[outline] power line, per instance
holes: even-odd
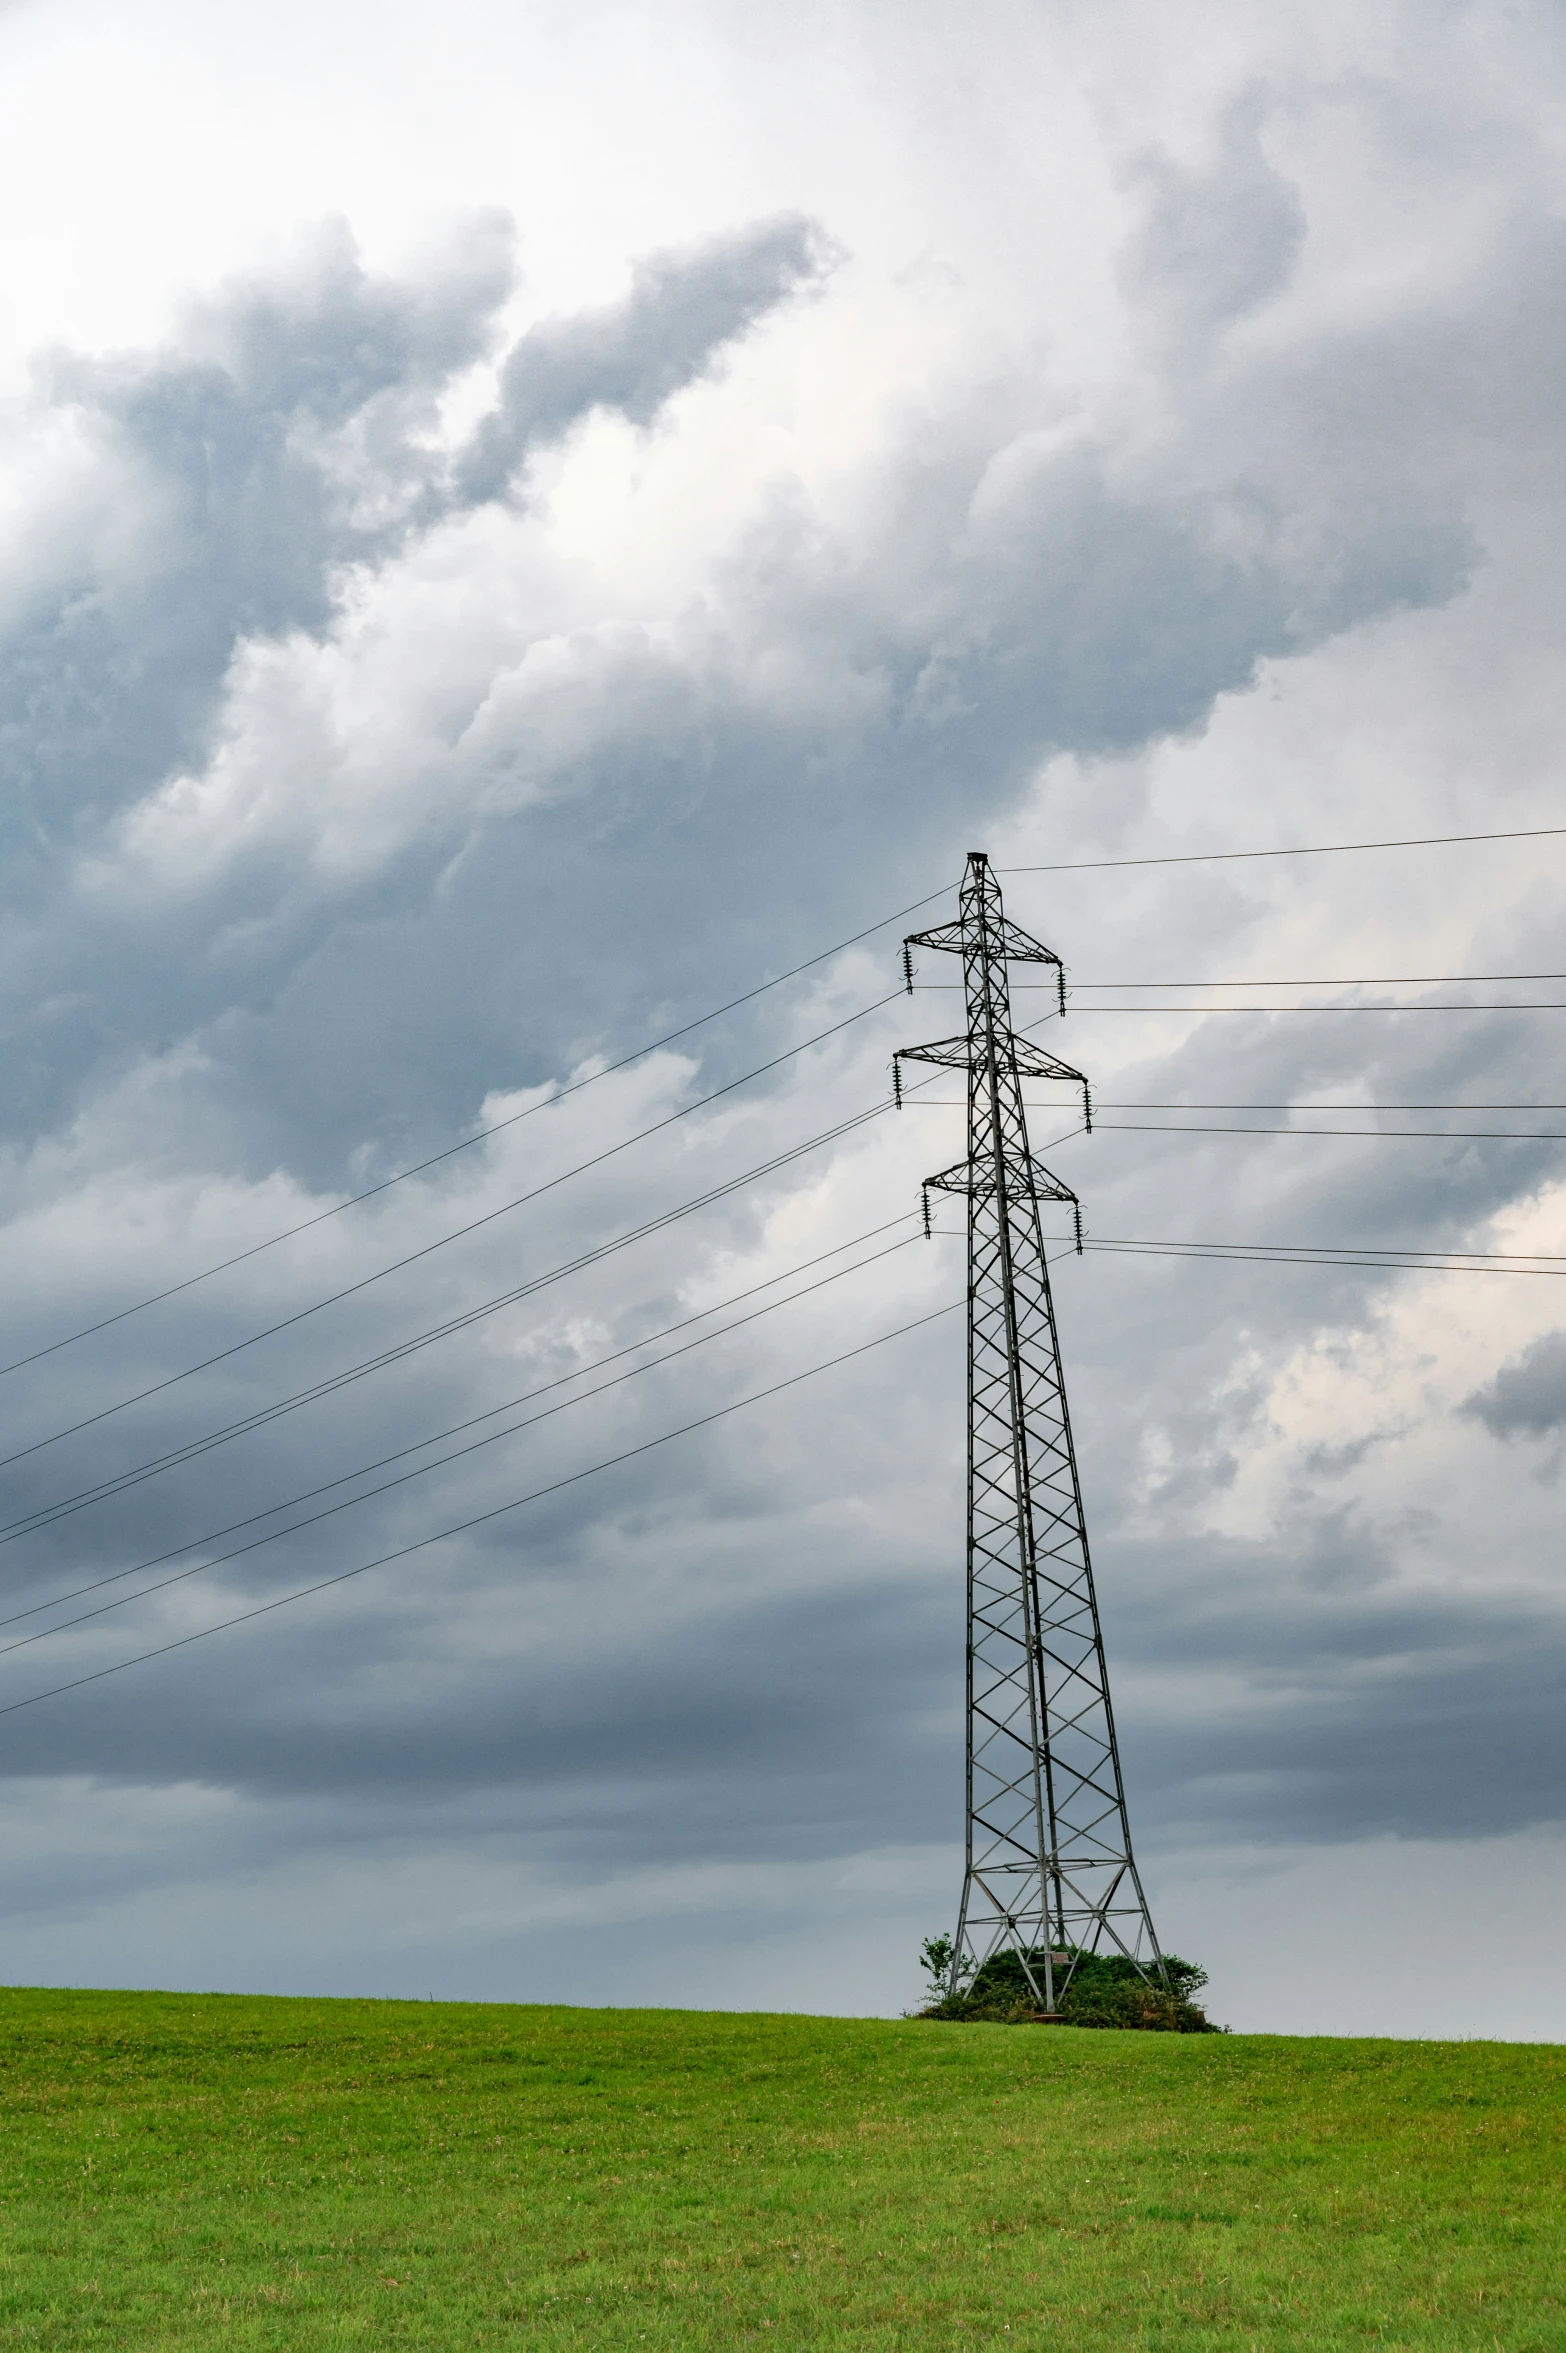
[[[1160,1124],[1095,1121],[1095,1131],[1163,1134],[1244,1135],[1335,1138],[1348,1137],[1364,1140],[1487,1140],[1566,1141],[1566,1131],[1410,1130],[1355,1128],[1321,1128],[1206,1125],[1170,1122]]]
[[[1139,1123],[1104,1120],[1096,1115],[1110,1105],[1095,1105],[1093,1128],[1078,1127],[1069,1136],[1055,1139],[1057,1144],[1083,1133],[1122,1133],[1347,1138],[1366,1140],[1473,1140],[1566,1141],[1566,1131],[1421,1130],[1205,1124],[1177,1122]],[[926,1098],[917,1108],[965,1108],[963,1098]],[[1298,1110],[1302,1112],[1340,1107],[1283,1105],[1279,1106],[1224,1106],[1220,1108]],[[1343,1108],[1371,1111],[1406,1107],[1350,1105]],[[1486,1106],[1437,1106],[1425,1108],[1458,1110]],[[1173,1109],[1205,1108],[1201,1106],[1169,1106]],[[1556,1108],[1526,1105],[1520,1109]]]
[[[1191,1124],[1172,1121],[1136,1123],[1103,1120],[1098,1114],[1111,1107],[1180,1110],[1218,1109],[1248,1111],[1289,1111],[1307,1115],[1329,1111],[1358,1111],[1368,1116],[1382,1112],[1495,1110],[1566,1111],[1566,1105],[1524,1105],[1504,1106],[1445,1104],[1423,1106],[1359,1104],[1335,1105],[1294,1104],[1256,1105],[1115,1104],[1100,1102],[1093,1104],[1093,1127],[1079,1126],[1054,1142],[1058,1143],[1083,1133],[1120,1132],[1159,1134],[1198,1134],[1303,1136],[1400,1137],[1441,1140],[1566,1140],[1566,1134],[1553,1131],[1484,1131],[1447,1129],[1434,1131],[1362,1128],[1278,1127]],[[965,1108],[965,1099],[926,1097],[912,1108]]]
[[[353,1579],[376,1568],[402,1560],[576,1484],[781,1393],[955,1311],[964,1304],[960,1298],[891,1331],[629,1449],[400,1548],[166,1644],[0,1707],[0,1715],[16,1712],[185,1647]]]
[[[1484,1111],[1489,1112],[1566,1112],[1566,1103],[1439,1102],[1435,1103],[1257,1103],[1219,1102],[1213,1103],[1104,1101],[1097,1108],[1202,1111],[1346,1112],[1357,1111],[1365,1113],[1390,1112]]]
[[[1494,984],[1566,980],[1566,972],[1519,973],[1519,972],[1446,975],[1361,976],[1356,978],[1328,978],[1312,977],[1272,980],[1256,978],[1100,983],[1071,981],[1071,989],[1101,990],[1252,987],[1262,986],[1270,988],[1308,986],[1347,987],[1414,985]],[[1035,988],[1044,984],[1023,984]]]
[[[839,954],[943,894],[938,890],[766,981],[582,1079],[562,1087],[544,1100],[484,1128],[382,1181],[187,1278],[1,1367],[1,1378],[175,1296],[373,1198],[586,1089]]]
[[[1210,1258],[1246,1263],[1287,1263],[1330,1269],[1336,1267],[1392,1271],[1566,1275],[1566,1258],[1546,1253],[1467,1252],[1456,1249],[1422,1252],[1412,1248],[1359,1245],[1263,1245],[1175,1242],[1133,1238],[1083,1236],[1083,1252],[1177,1257],[1200,1261]],[[936,1238],[965,1239],[961,1229],[933,1227]],[[1075,1241],[1062,1256],[1075,1255]]]
[[[1342,1259],[1357,1266],[1382,1261],[1415,1264],[1427,1260],[1476,1261],[1483,1265],[1503,1263],[1522,1272],[1566,1268],[1566,1255],[1538,1252],[1469,1251],[1452,1246],[1426,1251],[1407,1245],[1380,1246],[1364,1244],[1318,1245],[1289,1242],[1246,1243],[1231,1241],[1099,1236],[1086,1241],[1085,1247],[1156,1250],[1184,1255],[1257,1256],[1264,1259],[1284,1255],[1293,1260],[1309,1260],[1330,1264]]]
[[[1197,1013],[1208,1019],[1228,1014],[1387,1014],[1482,1013],[1546,1010],[1566,1010],[1566,1001],[1512,1001],[1486,1003],[1456,1002],[1385,1005],[1152,1005],[1138,1006],[1117,1005],[1076,1006],[1079,1015]]]
[[[750,1324],[910,1245],[921,1237],[916,1233],[765,1305],[740,1318],[622,1372],[521,1421],[509,1424],[431,1461],[248,1542],[227,1553],[197,1563],[169,1577],[48,1628],[0,1645],[0,1656],[60,1634],[100,1616],[247,1555],[430,1474],[506,1438],[534,1428],[556,1416],[745,1327]],[[395,1463],[508,1410],[505,1405],[447,1430],[411,1444],[306,1492],[144,1561],[0,1619],[0,1626],[13,1624],[162,1565],[184,1553],[221,1540],[227,1536],[349,1482]],[[508,1402],[511,1406],[531,1401],[680,1330],[787,1278],[784,1274],[667,1329],[664,1333],[651,1335],[603,1359]],[[905,1224],[917,1213],[910,1213],[892,1223]],[[819,1263],[819,1259],[805,1262],[806,1267]]]
[[[1074,872],[1302,856],[1557,837],[1566,834],[1565,826],[1441,836],[1299,846],[1242,851],[1184,854],[1056,863],[1048,865],[1011,867],[997,870],[1006,874]]]
[[[1142,980],[1098,983],[1071,978],[1068,993],[1149,989],[1268,987],[1273,988],[1309,986],[1352,987],[1411,985],[1499,984],[1566,980],[1566,972],[1511,973],[1438,975],[1365,976],[1341,978],[1311,976],[1272,980],[1253,976],[1233,979]],[[1056,983],[1012,982],[1011,993],[1056,993]],[[962,983],[916,982],[913,990],[947,991],[960,990]]]
[[[1518,1266],[1412,1258],[1362,1257],[1248,1249],[1239,1251],[1210,1247],[1200,1250],[1170,1244],[1099,1242],[1089,1238],[1084,1241],[1084,1250],[1120,1255],[1173,1257],[1205,1262],[1211,1259],[1228,1259],[1241,1264],[1280,1263],[1322,1268],[1360,1267],[1375,1271],[1407,1271],[1566,1278],[1566,1268],[1540,1265]]]
[[[668,1128],[882,1008],[903,992],[896,990],[612,1146],[399,1259],[158,1382],[0,1458],[0,1470],[168,1389],[343,1301],[478,1230]]]
[[[628,1247],[780,1170],[814,1150],[838,1140],[896,1107],[884,1098],[709,1189],[573,1257],[324,1379],[92,1486],[72,1492],[0,1526],[0,1543],[10,1542],[200,1456],[393,1365],[444,1338]],[[905,1087],[905,1099],[916,1096],[936,1081],[935,1075]]]
[[[1537,1262],[1566,1266],[1566,1255],[1537,1252],[1469,1251],[1450,1246],[1426,1252],[1409,1245],[1378,1246],[1357,1243],[1341,1245],[1316,1245],[1293,1242],[1268,1242],[1254,1245],[1230,1240],[1210,1241],[1206,1240],[1097,1236],[1097,1246],[1143,1247],[1231,1255],[1254,1252],[1264,1256],[1283,1252],[1292,1255],[1308,1254],[1330,1257],[1341,1252],[1353,1252],[1356,1262],[1384,1257],[1414,1261],[1426,1258],[1478,1260],[1485,1262]]]
[[[593,1264],[740,1190],[892,1109],[890,1102],[879,1102],[831,1127],[583,1253],[315,1383],[93,1486],[72,1493],[0,1527],[0,1541],[9,1542],[178,1466],[405,1359],[432,1344]]]

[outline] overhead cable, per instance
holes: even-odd
[[[1289,1137],[1355,1138],[1361,1140],[1479,1140],[1566,1141],[1566,1131],[1415,1130],[1360,1128],[1226,1126],[1176,1122],[1138,1123],[1098,1120],[1095,1116],[1094,1131],[1154,1134],[1249,1135]]]
[[[1546,1253],[1486,1253],[1451,1250],[1426,1252],[1361,1245],[1330,1246],[1187,1243],[1135,1238],[1096,1237],[1084,1234],[1082,1253],[1170,1257],[1200,1262],[1209,1259],[1246,1263],[1278,1263],[1314,1267],[1327,1271],[1337,1268],[1383,1271],[1531,1275],[1566,1278],[1566,1259]],[[932,1227],[934,1238],[967,1239],[964,1228]],[[1074,1235],[1062,1257],[1077,1256]]]
[[[1363,976],[1346,978],[1310,976],[1280,979],[1269,979],[1251,976],[1231,979],[1143,980],[1115,982],[1093,982],[1070,978],[1068,993],[1110,991],[1258,987],[1275,988],[1309,986],[1341,988],[1410,985],[1499,984],[1566,980],[1566,972],[1524,973],[1509,972],[1442,975]],[[1057,993],[1057,983],[1009,981],[1009,993],[1014,996],[1027,993]],[[913,991],[960,991],[961,982],[914,982]]]
[[[562,1086],[542,1100],[485,1127],[417,1163],[185,1279],[0,1367],[0,1378],[182,1293],[423,1173],[646,1058],[859,943],[945,894],[944,889],[931,893],[691,1021],[586,1076]]]
[[[1566,1112],[1566,1102],[1542,1103],[1447,1102],[1429,1103],[1317,1103],[1275,1102],[1269,1103],[1223,1102],[1198,1103],[1186,1102],[1118,1101],[1100,1099],[1099,1108],[1123,1110],[1135,1109],[1195,1111],[1360,1112],[1367,1114],[1383,1112]]]
[[[234,1548],[229,1552],[199,1562],[173,1575],[47,1628],[0,1645],[0,1656],[48,1638],[287,1538],[442,1469],[501,1440],[523,1432],[747,1326],[907,1247],[922,1236],[916,1232],[739,1318],[621,1372],[520,1421],[507,1424],[427,1462]],[[0,1619],[3,1627],[157,1568],[176,1558],[278,1514],[439,1443],[519,1404],[530,1402],[680,1330],[789,1277],[778,1276],[711,1309],[617,1351],[593,1365],[587,1365],[448,1430],[410,1444],[314,1488],[141,1562]],[[908,1224],[918,1214],[912,1211],[893,1223]]]
[[[370,1571],[410,1557],[570,1487],[793,1388],[827,1370],[857,1358],[959,1309],[965,1301],[957,1299],[856,1347],[653,1438],[416,1541],[165,1644],[0,1707],[1,1716],[35,1705],[173,1652],[347,1582]]]
[[[1078,1006],[1074,1009],[1081,1015],[1194,1013],[1210,1019],[1229,1014],[1369,1014],[1388,1015],[1454,1013],[1487,1013],[1544,1010],[1566,1010],[1566,1000],[1533,1001],[1409,1003],[1373,1005],[1168,1005],[1108,1005]]]
[[[694,1197],[520,1283],[342,1370],[102,1482],[72,1493],[0,1527],[0,1541],[10,1541],[105,1499],[251,1432],[391,1366],[521,1300],[725,1198],[886,1112],[892,1105],[880,1101]]]
[[[894,991],[676,1110],[656,1122],[412,1252],[175,1373],[0,1458],[1,1469],[165,1391],[359,1293],[505,1216],[681,1121],[877,1011],[903,992]]]
[[[1069,1135],[1106,1133],[1179,1134],[1298,1137],[1342,1137],[1375,1140],[1477,1140],[1566,1141],[1566,1131],[1417,1130],[1360,1127],[1338,1128],[1189,1123],[1174,1121],[1139,1123],[1104,1120],[1100,1115],[1104,1109],[1122,1107],[1160,1108],[1164,1106],[1117,1106],[1095,1102],[1092,1128],[1078,1126]],[[1396,1106],[1358,1105],[1339,1106],[1285,1105],[1277,1106],[1219,1106],[1245,1110],[1274,1108],[1308,1114],[1316,1110],[1343,1109],[1362,1111],[1368,1116],[1379,1111],[1419,1108]],[[965,1099],[928,1097],[911,1108],[965,1108]],[[1439,1105],[1424,1108],[1459,1111],[1490,1108],[1485,1106]],[[1526,1110],[1566,1108],[1526,1105],[1509,1108]],[[1170,1105],[1170,1109],[1200,1109],[1206,1106]]]
[[[1430,846],[1445,846],[1566,836],[1566,825],[1540,828],[1314,845],[1299,845],[1241,851],[1175,854],[1007,867],[996,869],[1004,874],[1075,872],[1322,855]]]
[[[1122,1255],[1174,1257],[1203,1262],[1213,1259],[1228,1259],[1242,1264],[1283,1263],[1325,1269],[1359,1267],[1375,1271],[1406,1271],[1566,1278],[1566,1267],[1502,1265],[1406,1258],[1402,1259],[1292,1253],[1283,1251],[1205,1249],[1199,1251],[1168,1244],[1107,1242],[1086,1238],[1083,1250]]]
[[[72,1492],[0,1526],[0,1542],[13,1541],[204,1454],[408,1358],[429,1346],[722,1200],[896,1108],[891,1100],[883,1097],[846,1118],[612,1238],[325,1378],[89,1487]],[[905,1085],[905,1099],[913,1099],[940,1079],[934,1071],[927,1078]]]
[[[1469,1251],[1452,1246],[1426,1251],[1407,1245],[1379,1246],[1358,1243],[1339,1245],[1315,1245],[1292,1242],[1245,1243],[1229,1241],[1101,1236],[1095,1238],[1100,1247],[1151,1248],[1196,1253],[1209,1252],[1229,1256],[1251,1253],[1269,1257],[1283,1252],[1291,1256],[1309,1255],[1328,1259],[1344,1253],[1352,1253],[1355,1263],[1366,1263],[1381,1258],[1416,1261],[1427,1258],[1489,1262],[1540,1262],[1549,1266],[1566,1266],[1566,1255],[1538,1252]]]

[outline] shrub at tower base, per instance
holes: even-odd
[[[1069,1963],[1055,1952],[1056,1979],[1070,1966],[1070,1979],[1049,2019],[1078,2027],[1144,2030],[1193,2034],[1222,2032],[1190,1998],[1208,1981],[1205,1970],[1170,1954],[1163,1958],[1169,1986],[1149,1981],[1133,1961],[1120,1955],[1073,1954]],[[995,1952],[967,1982],[954,1969],[951,1939],[944,1937],[926,1940],[921,1963],[932,1982],[932,2000],[915,2016],[957,2022],[1025,2024],[1045,2021],[1017,1949]],[[1027,1953],[1036,1980],[1043,1982],[1045,1955],[1042,1949]]]

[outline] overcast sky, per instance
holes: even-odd
[[[952,1923],[961,1869],[962,1243],[915,1238],[918,1180],[962,1148],[954,1087],[885,1111],[892,1049],[955,1027],[954,971],[931,955],[899,995],[899,935],[950,913],[965,851],[989,850],[1015,916],[1064,956],[1075,995],[1044,1041],[1093,1079],[1093,1137],[1064,1090],[1037,1086],[1036,1140],[1083,1199],[1093,1241],[1275,1245],[1288,1262],[1093,1251],[1059,1265],[1059,1308],[1135,1835],[1163,1942],[1210,1967],[1215,2014],[1243,2028],[1560,2036],[1565,1932],[1566,837],[1225,864],[1092,863],[1562,825],[1559,618],[1566,589],[1566,26],[1552,5],[1032,0],[568,5],[17,0],[0,9],[0,186],[11,234],[0,315],[1,1273],[0,1552],[0,1972],[9,1980],[896,2011],[918,1996],[918,1940]],[[1299,1248],[1491,1254],[1477,1273],[1299,1263]]]

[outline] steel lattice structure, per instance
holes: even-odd
[[[966,1034],[900,1050],[900,1056],[967,1072],[968,1158],[926,1181],[928,1189],[967,1196],[968,1232],[967,1864],[955,1943],[955,1964],[970,1972],[1007,1946],[1017,1951],[1042,2010],[1053,2013],[1082,1953],[1122,1953],[1159,1981],[1165,1969],[1133,1856],[1040,1215],[1040,1200],[1071,1204],[1080,1249],[1080,1210],[1074,1192],[1032,1159],[1020,1086],[1026,1076],[1080,1084],[1090,1124],[1090,1101],[1084,1076],[1012,1030],[1007,965],[1018,960],[1056,968],[1064,1013],[1064,974],[1059,957],[1007,920],[986,854],[969,855],[955,922],[909,936],[904,959],[915,946],[962,956],[967,1018]]]

